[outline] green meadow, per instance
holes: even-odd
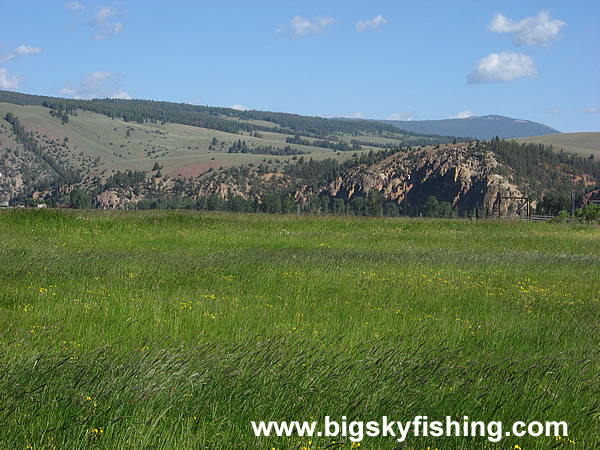
[[[0,213],[0,448],[125,448],[294,449],[354,448],[349,437],[255,437],[249,422],[259,420],[342,420],[380,420],[383,415],[403,422],[419,415],[442,421],[446,416],[503,422],[506,430],[515,421],[567,421],[568,437],[506,437],[496,444],[484,438],[410,436],[403,444],[390,437],[365,437],[360,448],[454,449],[481,448],[515,449],[596,448],[600,445],[600,232],[599,226],[504,222],[165,212],[47,211],[9,210]]]
[[[0,124],[8,125],[3,119],[8,112],[16,115],[26,129],[43,137],[61,142],[67,137],[70,149],[61,160],[77,165],[76,156],[98,158],[100,163],[89,170],[92,176],[109,175],[115,171],[136,170],[151,171],[157,161],[163,168],[162,173],[174,176],[197,176],[210,168],[233,167],[251,163],[257,165],[269,160],[281,163],[291,160],[292,156],[279,156],[264,154],[228,153],[228,148],[239,140],[245,141],[250,147],[269,146],[276,148],[290,147],[306,153],[315,160],[330,158],[342,161],[352,156],[353,152],[337,152],[332,149],[286,143],[286,137],[293,137],[293,133],[261,132],[261,137],[253,137],[250,133],[238,134],[173,123],[164,124],[127,122],[87,111],[78,111],[76,116],[70,116],[69,123],[62,125],[60,119],[50,117],[48,108],[37,106],[23,106],[0,102]],[[398,140],[364,136],[365,140],[383,143],[399,144]],[[272,122],[246,121],[250,124],[277,127]],[[357,154],[379,149],[374,147],[364,146]],[[5,139],[4,145],[12,147],[17,145]],[[213,137],[217,139],[218,145],[211,146]],[[346,135],[343,139],[350,142],[352,135]]]
[[[596,159],[600,157],[600,133],[596,132],[580,132],[576,133],[565,133],[542,136],[538,136],[515,139],[519,142],[524,143],[529,143],[542,144],[548,146],[552,146],[554,150],[558,152],[563,151],[584,157],[592,157]]]

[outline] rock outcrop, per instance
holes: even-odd
[[[154,177],[135,187],[108,189],[96,195],[93,202],[95,207],[103,209],[125,209],[133,207],[141,199],[167,196],[186,197],[193,199],[214,195],[224,200],[236,196],[247,200],[260,199],[267,193],[292,196],[298,203],[308,203],[316,196],[326,196],[351,201],[356,197],[367,197],[372,189],[382,193],[384,201],[401,205],[405,202],[418,210],[424,205],[428,197],[432,195],[440,202],[447,202],[459,212],[472,211],[476,208],[493,210],[498,197],[523,197],[521,191],[504,174],[511,174],[511,169],[499,163],[491,152],[478,151],[475,147],[463,144],[431,147],[401,151],[379,161],[358,163],[340,171],[337,178],[317,184],[296,177],[285,171],[261,172],[254,168],[241,177],[228,176],[226,172],[191,180]],[[503,199],[500,209],[503,214],[513,212],[517,206],[516,202]]]
[[[583,205],[586,206],[591,203],[596,203],[600,202],[600,189],[596,189],[586,194],[583,198]]]
[[[439,201],[446,201],[462,210],[471,210],[478,206],[491,209],[498,195],[509,197],[521,197],[522,193],[504,177],[494,171],[499,165],[498,161],[490,154],[475,153],[465,145],[456,145],[437,148],[421,149],[393,155],[371,166],[363,165],[350,169],[346,175],[337,179],[325,189],[333,196],[349,199],[356,195],[363,195],[374,189],[381,191],[385,199],[400,204],[406,199],[409,204],[422,205],[430,195],[434,195]],[[510,202],[505,202],[505,209],[510,209]]]

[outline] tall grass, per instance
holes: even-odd
[[[434,420],[449,416],[487,421],[566,420],[569,425],[569,437],[507,438],[495,445],[484,439],[408,437],[407,448],[555,448],[593,448],[600,444],[600,368],[598,327],[600,320],[600,229],[596,227],[519,223],[380,219],[146,212],[10,211],[0,213],[0,448],[94,448],[324,448],[332,444],[331,438],[255,438],[249,423],[253,420],[322,420],[326,416],[359,420],[378,420],[384,415],[399,421],[423,414]],[[389,438],[365,438],[363,448],[395,448],[400,444]],[[337,437],[335,447],[351,448],[350,440]]]

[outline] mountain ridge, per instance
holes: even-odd
[[[223,122],[224,117],[261,122],[262,126],[254,124],[252,130],[275,131],[278,126],[293,129],[301,133],[320,134],[315,130],[344,131],[344,123],[371,129],[378,126],[389,131],[390,127],[410,133],[428,136],[467,138],[488,140],[498,136],[502,138],[516,138],[556,134],[561,132],[542,123],[494,114],[457,119],[414,120],[354,119],[339,117],[326,118],[315,116],[305,116],[293,113],[253,110],[242,111],[227,107],[192,105],[193,104],[137,99],[102,99],[82,100],[36,95],[0,90],[0,101],[17,105],[46,106],[57,111],[72,111],[78,109],[85,109],[114,117],[120,117],[127,121],[151,120],[172,122],[191,125],[201,125],[210,128],[230,131],[249,130],[250,126]]]
[[[534,136],[541,136],[551,134],[559,134],[559,131],[547,125],[524,119],[518,119],[495,114],[480,116],[473,116],[465,118],[457,118],[430,120],[409,120],[405,121],[391,120],[380,121],[407,131],[445,136],[470,137],[478,139],[488,140],[497,136],[501,138],[518,138]]]

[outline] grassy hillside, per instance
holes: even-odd
[[[353,448],[349,437],[254,438],[250,420],[314,420],[322,424],[326,415],[342,420],[379,420],[384,415],[399,421],[426,414],[431,421],[468,416],[474,420],[501,421],[508,428],[513,421],[567,421],[568,437],[505,437],[497,444],[480,437],[437,438],[408,436],[407,448],[595,448],[600,444],[598,421],[600,295],[596,281],[600,276],[600,228],[520,223],[215,214],[24,211],[0,211],[0,259],[11,263],[0,265],[0,415],[0,447],[115,448],[327,448]],[[365,438],[362,448],[398,448],[395,438]]]
[[[166,177],[191,180],[220,168],[262,166],[277,170],[302,156],[317,160],[329,159],[342,161],[374,151],[412,145],[416,146],[451,142],[453,138],[421,135],[401,131],[392,126],[368,121],[358,123],[290,114],[255,111],[239,111],[231,109],[139,100],[75,100],[35,96],[0,90],[0,172],[4,172],[6,181],[0,188],[0,201],[37,195],[34,190],[46,195],[49,189],[61,199],[72,189],[72,184],[96,185],[117,172],[143,171],[149,180],[160,175],[168,186],[172,185]],[[71,175],[68,182],[65,177],[66,172]]]
[[[0,178],[0,202],[4,202],[9,201],[14,193],[19,191],[30,185],[41,182],[53,179],[56,175],[55,171],[41,158],[33,152],[26,148],[19,140],[11,124],[0,118],[0,173],[3,175]]]
[[[292,196],[297,202],[317,204],[309,196],[329,189],[328,184],[341,182],[331,178],[334,172],[343,179],[347,175],[336,169],[335,163],[374,164],[373,152],[411,154],[398,173],[404,173],[433,149],[438,150],[447,145],[460,146],[464,143],[449,136],[427,135],[403,131],[391,125],[372,121],[337,120],[286,114],[138,100],[75,100],[35,96],[0,90],[0,170],[4,175],[0,188],[0,202],[10,200],[13,204],[44,201],[59,205],[72,204],[70,195],[74,187],[87,191],[96,207],[126,207],[146,198],[163,198],[162,205],[179,205],[182,196],[189,207],[200,197],[216,195],[223,201],[237,195],[253,204],[254,212],[267,192],[282,198]],[[543,153],[542,149],[522,146],[509,151],[496,172],[517,184],[521,192],[541,200],[544,194],[553,190],[564,196],[576,184],[576,195],[580,197],[598,184],[598,172],[591,161]],[[295,177],[285,177],[297,160],[327,160],[318,177],[310,173],[311,186],[302,186]],[[532,123],[496,116],[465,119],[471,123],[485,122],[488,127],[500,126],[531,127]],[[348,203],[355,196],[368,196],[368,189],[360,183],[347,191],[347,198],[335,198]],[[395,179],[391,181],[385,201],[398,201],[403,195]],[[555,138],[572,145],[590,145],[596,141],[588,136],[570,140],[559,135]],[[486,143],[471,143],[469,156],[477,160],[477,151],[485,151]],[[223,182],[224,174],[234,175],[234,182]],[[453,196],[450,200],[456,206],[460,199]],[[119,177],[106,182],[114,173]],[[126,170],[137,173],[122,175]],[[330,203],[325,209],[334,211]],[[417,200],[422,204],[426,196]],[[85,200],[82,205],[93,204]]]
[[[49,109],[41,106],[23,106],[5,103],[0,103],[0,122],[6,122],[2,119],[8,111],[18,117],[27,130],[60,142],[67,136],[70,150],[65,160],[91,171],[91,175],[120,170],[132,169],[150,171],[156,162],[164,166],[163,173],[175,176],[182,174],[186,176],[197,175],[207,169],[251,163],[259,163],[265,159],[280,161],[290,160],[291,156],[280,156],[236,153],[232,154],[228,153],[229,147],[241,139],[251,146],[290,147],[306,153],[317,159],[328,158],[345,158],[351,156],[353,152],[341,154],[331,149],[285,143],[285,139],[294,135],[269,132],[261,132],[262,138],[253,137],[248,133],[240,134],[230,133],[199,127],[177,124],[132,123],[87,111],[78,111],[76,116],[71,116],[68,124],[62,125],[60,120],[49,116]],[[98,166],[78,162],[77,156],[82,152],[92,160],[100,158]],[[218,144],[211,149],[212,138],[217,138]],[[362,152],[370,150],[374,147],[365,147]]]
[[[600,133],[594,132],[581,132],[579,133],[571,133],[555,134],[544,136],[539,136],[517,139],[520,142],[528,142],[552,146],[555,151],[560,151],[561,149],[565,152],[579,155],[584,157],[588,157],[593,154],[596,159],[600,159]]]
[[[43,106],[51,109],[60,116],[68,116],[78,110],[94,112],[113,118],[120,118],[128,122],[147,123],[145,122],[177,123],[236,133],[243,131],[280,131],[316,137],[350,134],[356,136],[386,133],[398,138],[407,138],[421,145],[428,143],[448,142],[447,138],[441,139],[436,135],[424,135],[399,131],[396,127],[382,122],[367,120],[350,121],[298,115],[289,113],[249,110],[242,111],[230,108],[204,106],[187,104],[146,100],[101,99],[83,100],[38,96],[0,90],[0,102],[26,106]]]
[[[339,121],[340,131],[348,128],[349,132],[341,132],[336,128],[335,121],[276,113],[246,112],[215,108],[197,107],[203,110],[210,110],[218,124],[190,126],[175,121],[186,121],[173,114],[174,121],[126,121],[118,117],[111,117],[112,109],[103,114],[92,111],[97,105],[93,102],[52,99],[0,91],[0,113],[0,123],[8,125],[3,118],[7,112],[14,114],[26,129],[36,135],[41,145],[46,145],[49,140],[62,144],[67,139],[64,150],[51,148],[62,164],[75,166],[91,176],[104,175],[120,170],[137,170],[150,171],[157,161],[164,168],[161,173],[173,176],[197,176],[207,170],[252,163],[257,164],[270,160],[275,164],[290,160],[293,155],[282,155],[243,153],[229,153],[229,148],[239,140],[243,141],[249,149],[269,147],[275,149],[288,148],[299,154],[306,154],[315,159],[331,158],[345,160],[355,153],[362,154],[382,147],[441,141],[435,137],[418,136],[407,134],[388,126],[369,123],[362,125],[349,125],[347,121]],[[70,111],[68,123],[63,123],[60,118],[50,116],[56,110],[41,105],[47,101],[73,102],[72,107],[81,106],[90,110],[75,109]],[[358,148],[341,152],[334,149],[311,145],[319,139],[345,143],[350,149],[354,139],[362,142]],[[116,107],[108,99],[105,108],[118,108],[119,114],[127,115],[128,107],[135,112],[142,108],[135,101],[119,103]],[[192,106],[150,102],[152,114],[159,114],[163,107],[168,114],[171,108]],[[232,132],[206,127],[210,125],[227,129],[225,124],[234,124]],[[297,136],[302,140],[302,144],[289,143],[285,140]],[[311,131],[298,132],[298,126]],[[233,111],[240,116],[226,115]],[[0,138],[0,150],[5,149]],[[281,124],[290,125],[285,129]],[[212,146],[213,139],[218,143]]]

